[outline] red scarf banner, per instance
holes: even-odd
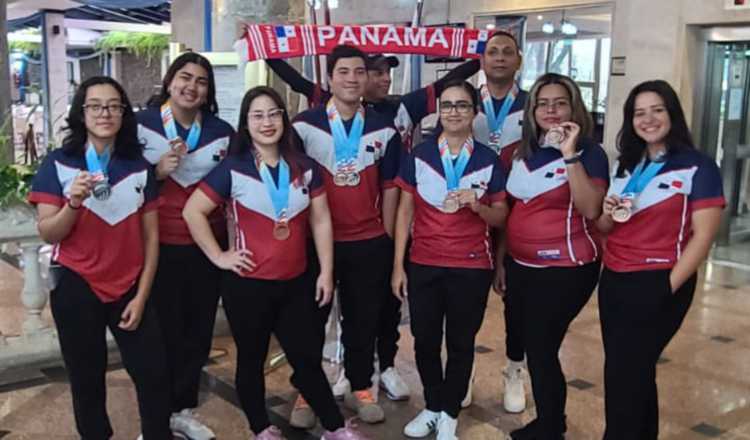
[[[367,53],[387,53],[418,54],[443,57],[470,58],[477,58],[483,53],[487,40],[491,34],[488,30],[469,29],[450,27],[403,27],[384,25],[373,26],[341,25],[332,26],[248,24],[241,39],[235,43],[235,48],[243,61],[299,57],[307,55],[330,54],[335,46],[344,44],[354,46]]]

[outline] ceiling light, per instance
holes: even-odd
[[[542,32],[548,34],[552,34],[556,31],[552,22],[545,22],[542,27]]]
[[[486,29],[490,30],[494,30],[496,27],[496,25],[491,23],[486,25]]]
[[[537,18],[539,21],[543,20],[544,16],[543,18],[543,15],[538,15]]]
[[[561,24],[561,32],[565,35],[576,35],[578,31],[577,27],[573,24],[572,23],[567,21],[563,21]]]

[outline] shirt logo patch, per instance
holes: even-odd
[[[541,250],[537,251],[537,255],[539,259],[546,260],[556,260],[560,259],[561,255],[561,253],[559,249],[550,249],[548,250]]]
[[[671,183],[672,187],[679,189],[682,188],[683,184],[683,182],[678,180],[676,180]]]
[[[376,147],[374,146],[369,145],[366,147],[366,151],[369,153],[374,153]]]
[[[218,151],[218,153],[213,155],[213,160],[216,162],[218,162],[225,158],[226,154],[226,150],[223,149]]]

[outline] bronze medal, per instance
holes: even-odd
[[[289,226],[287,222],[278,222],[274,224],[273,232],[273,236],[276,240],[283,241],[288,239],[290,235],[290,230]]]
[[[454,194],[449,194],[444,201],[443,206],[443,210],[447,213],[451,214],[455,213],[459,210],[460,206],[458,199],[456,198]]]
[[[630,203],[620,203],[613,209],[612,214],[612,219],[616,222],[621,223],[625,223],[630,219],[632,215],[632,211]]]
[[[347,173],[347,178],[346,182],[348,186],[357,186],[360,182],[360,174],[357,172],[353,172],[348,174]]]

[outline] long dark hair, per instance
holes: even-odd
[[[169,87],[174,78],[179,70],[183,68],[186,64],[191,63],[198,65],[205,69],[208,75],[208,89],[206,101],[201,107],[202,111],[215,115],[218,114],[218,104],[216,98],[216,90],[215,79],[212,66],[209,60],[197,53],[191,52],[186,52],[175,59],[168,69],[166,74],[163,79],[161,91],[158,94],[149,99],[148,106],[161,106],[170,99]]]
[[[548,85],[555,84],[561,85],[567,92],[570,98],[571,112],[571,121],[580,126],[580,132],[579,139],[591,137],[593,129],[593,120],[582,99],[580,90],[576,82],[567,76],[554,73],[547,73],[538,78],[530,90],[524,109],[521,144],[516,151],[515,156],[526,160],[540,147],[539,143],[540,133],[535,117],[535,111],[537,107],[538,96],[542,88]]]
[[[687,150],[696,148],[690,132],[678,97],[675,91],[665,80],[653,80],[641,83],[632,89],[623,107],[624,118],[622,126],[617,136],[617,148],[620,154],[618,159],[619,163],[617,175],[622,177],[624,170],[632,170],[642,159],[647,146],[645,141],[636,134],[633,124],[635,109],[635,102],[638,95],[647,92],[653,92],[661,97],[669,115],[671,123],[671,128],[665,139],[666,148],[668,153]]]
[[[291,175],[296,177],[301,170],[301,162],[304,156],[301,152],[297,139],[294,135],[292,125],[286,110],[286,105],[277,91],[270,87],[264,86],[257,86],[247,91],[242,101],[240,111],[237,131],[230,145],[230,154],[235,155],[241,155],[249,152],[253,153],[255,148],[250,133],[248,125],[248,116],[251,104],[257,98],[261,96],[267,96],[281,109],[285,110],[282,116],[283,120],[283,124],[282,135],[278,143],[279,153],[286,161],[289,165],[291,170]]]
[[[84,108],[88,88],[98,85],[111,85],[120,95],[121,102],[125,107],[122,117],[122,125],[116,136],[113,152],[113,156],[129,159],[137,158],[142,152],[143,146],[138,139],[137,130],[137,121],[130,102],[122,86],[115,80],[109,77],[95,76],[84,81],[75,92],[66,121],[67,126],[62,148],[66,155],[84,155],[88,134],[85,123]]]

